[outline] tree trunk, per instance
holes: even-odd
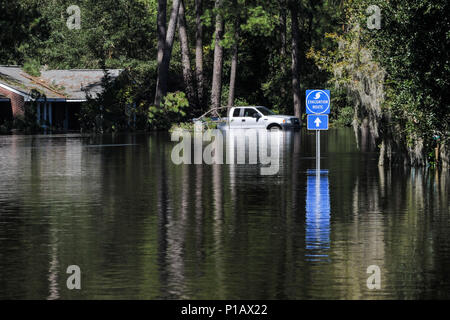
[[[216,18],[215,33],[215,45],[214,54],[213,77],[212,83],[211,102],[211,109],[218,108],[221,106],[221,96],[222,82],[223,60],[223,48],[220,43],[223,37],[224,29],[224,23],[221,11],[222,4],[222,0],[216,0],[215,5],[217,12]]]
[[[279,20],[280,26],[280,34],[281,48],[280,52],[281,60],[280,66],[283,79],[287,73],[286,71],[287,41],[287,15],[286,0],[279,0],[280,12],[280,16]],[[281,86],[280,91],[280,96],[283,101],[287,101],[286,96],[287,98],[287,90],[286,86]]]
[[[195,96],[195,92],[192,73],[190,61],[189,50],[188,36],[187,35],[185,13],[185,9],[183,0],[181,0],[179,10],[178,20],[179,36],[181,48],[182,62],[183,75],[184,83],[186,88],[188,100],[191,108],[195,108],[197,105],[197,100]]]
[[[298,10],[295,4],[293,4],[290,9],[291,9],[292,31],[292,84],[293,96],[294,112],[295,116],[301,120],[301,107],[300,92],[299,69],[299,41]]]
[[[286,45],[287,41],[286,40],[287,26],[286,19],[287,21],[286,12],[286,0],[280,0],[280,24],[281,50],[281,56],[284,57],[286,56]],[[284,68],[284,63],[283,66]]]
[[[165,41],[164,52],[161,65],[158,71],[158,75],[156,91],[155,98],[155,105],[159,107],[162,99],[166,94],[167,92],[167,85],[169,69],[170,62],[171,56],[175,33],[178,16],[179,9],[181,0],[173,0],[171,15],[167,29],[166,37]]]
[[[312,47],[312,37],[313,31],[312,33],[313,27],[313,21],[314,15],[313,17],[313,12],[316,12],[315,4],[317,3],[313,0],[310,0],[309,3],[310,5],[310,9],[308,15],[308,38],[309,42],[308,47]]]
[[[228,107],[230,107],[234,106],[235,94],[236,75],[237,71],[238,59],[238,55],[239,33],[239,28],[240,26],[239,19],[236,17],[234,29],[234,40],[235,42],[233,46],[233,52],[231,64],[230,80],[229,89],[228,103]]]
[[[203,64],[203,25],[201,19],[202,13],[202,0],[195,0],[196,12],[196,70],[197,90],[198,102],[201,109],[204,105],[204,87]]]
[[[157,59],[158,67],[158,77],[157,81],[159,82],[159,76],[162,62],[163,58],[165,45],[166,35],[166,18],[167,0],[158,0],[158,6],[157,23],[158,45]],[[155,105],[159,105],[159,101],[157,104],[156,95],[155,97]],[[158,91],[158,85],[157,88]]]

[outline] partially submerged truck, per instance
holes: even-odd
[[[217,124],[218,129],[248,129],[252,128],[259,129],[265,129],[269,130],[274,129],[300,128],[300,120],[294,116],[281,115],[277,115],[267,108],[263,106],[241,106],[237,107],[226,108],[226,107],[210,110],[199,118],[193,120],[195,123],[202,123],[207,119]],[[227,117],[220,117],[220,111],[223,111],[224,109],[228,109]],[[206,116],[211,113],[216,114],[208,118]]]

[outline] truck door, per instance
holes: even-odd
[[[241,128],[242,126],[241,121],[242,123],[242,119],[243,119],[241,115],[242,111],[242,108],[235,108],[230,118],[230,124],[229,122],[230,128]]]
[[[254,108],[245,108],[244,111],[242,124],[242,128],[253,128],[264,127],[264,125],[261,125],[263,122],[261,118],[261,114]]]

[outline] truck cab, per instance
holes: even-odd
[[[241,106],[230,108],[227,119],[222,126],[227,126],[230,128],[239,128],[243,129],[254,128],[264,128],[269,130],[274,128],[278,129],[293,128],[300,128],[300,120],[294,116],[277,115],[267,108],[262,106]]]

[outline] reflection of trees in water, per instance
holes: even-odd
[[[171,298],[180,299],[187,298],[185,295],[185,262],[184,258],[185,240],[185,232],[187,217],[187,212],[189,188],[189,172],[187,166],[181,166],[176,169],[175,173],[181,169],[180,180],[171,170],[167,170],[166,156],[164,148],[161,151],[161,169],[158,175],[158,184],[160,187],[158,190],[159,250],[159,263],[161,283],[162,298]]]
[[[10,211],[15,215],[8,222],[8,229],[18,231],[10,235],[0,229],[0,239],[9,238],[0,252],[2,273],[15,280],[0,279],[3,288],[23,297],[79,297],[65,290],[65,267],[69,264],[79,264],[83,271],[81,297],[121,297],[133,295],[148,298],[318,298],[434,297],[433,288],[443,298],[450,290],[446,267],[450,265],[449,220],[449,173],[421,169],[387,170],[378,167],[360,155],[347,156],[354,151],[339,132],[329,131],[323,147],[331,153],[324,153],[325,163],[330,165],[329,185],[331,205],[329,262],[318,264],[305,259],[305,226],[306,170],[313,159],[305,159],[305,132],[294,132],[283,135],[282,158],[279,176],[260,177],[258,166],[226,165],[174,166],[170,160],[171,145],[165,137],[151,136],[149,151],[138,153],[146,147],[115,149],[79,148],[78,142],[34,139],[32,143],[35,148],[21,149],[22,137],[15,137],[16,145],[1,151],[0,157],[11,162],[10,166],[3,166],[2,189],[13,191],[0,193],[2,221],[6,221]],[[368,291],[366,268],[373,263],[382,268],[382,291]],[[20,261],[28,261],[21,269],[16,267]],[[51,143],[54,148],[36,148]],[[110,140],[93,140],[96,145]],[[127,137],[125,143],[134,143],[133,139]],[[314,152],[313,146],[308,146],[307,152]],[[14,249],[19,242],[22,249]],[[24,279],[33,279],[25,284]]]
[[[449,262],[448,253],[450,243],[447,236],[450,230],[448,204],[448,172],[443,174],[435,174],[434,170],[420,169],[413,169],[402,171],[386,171],[386,175],[391,176],[392,184],[387,190],[390,199],[397,199],[389,202],[387,210],[391,213],[387,216],[389,224],[396,226],[395,231],[390,233],[387,242],[389,246],[389,258],[390,269],[394,271],[390,280],[395,286],[395,291],[399,297],[410,298],[428,298],[433,297],[434,282],[446,279],[441,284],[450,289],[450,283],[445,271],[444,264]],[[439,185],[447,185],[447,192],[440,193]],[[443,290],[439,288],[438,292],[450,292],[450,290]],[[435,272],[440,268],[442,272]]]
[[[291,294],[290,290],[285,290],[295,283],[296,267],[296,260],[298,257],[298,250],[295,249],[301,245],[295,235],[291,230],[295,230],[301,206],[303,202],[299,193],[301,188],[300,177],[304,174],[301,170],[301,147],[302,137],[300,131],[296,131],[286,135],[286,147],[283,149],[286,154],[286,161],[291,161],[289,174],[290,178],[288,180],[291,186],[290,194],[286,194],[285,202],[290,204],[283,213],[284,223],[286,227],[290,232],[285,232],[283,239],[283,250],[280,250],[280,260],[278,264],[277,271],[278,278],[277,283],[277,298],[282,299],[290,298]],[[297,284],[300,289],[302,284]]]
[[[376,144],[376,140],[377,138],[373,132],[371,132],[370,126],[368,120],[364,119],[360,126],[358,128],[354,127],[357,144],[359,149],[363,152],[373,151],[377,148]]]
[[[213,178],[213,195],[214,217],[214,246],[216,263],[215,264],[215,270],[217,278],[217,282],[221,285],[217,288],[219,298],[224,299],[224,292],[223,292],[225,283],[224,274],[224,265],[223,254],[224,250],[223,237],[224,222],[223,201],[223,177],[222,172],[223,166],[219,165],[213,165],[212,170]]]
[[[167,298],[168,294],[169,276],[166,267],[166,253],[168,249],[167,233],[168,219],[167,209],[168,199],[168,194],[167,177],[165,161],[164,150],[161,152],[162,147],[158,144],[156,148],[154,148],[154,152],[157,153],[160,160],[160,169],[156,174],[156,179],[158,187],[157,190],[157,197],[158,235],[158,262],[161,292],[161,298]]]
[[[203,230],[204,219],[203,196],[202,198],[203,190],[203,165],[195,165],[195,196],[193,201],[195,202],[195,238],[196,242],[195,247],[196,258],[201,261],[204,257],[204,250],[201,249],[205,245],[204,241]]]
[[[166,257],[166,265],[168,268],[169,279],[170,283],[169,290],[170,296],[182,299],[187,298],[185,295],[185,244],[188,201],[188,195],[190,187],[189,174],[188,166],[182,166],[178,169],[182,170],[181,177],[181,181],[178,181],[169,175],[168,179],[173,183],[176,181],[181,184],[181,190],[177,188],[181,195],[173,195],[173,197],[177,196],[177,201],[172,202],[172,207],[167,212],[167,241],[168,243]]]
[[[9,146],[0,153],[0,168],[2,172],[2,181],[0,201],[3,210],[9,210],[4,205],[4,201],[10,198],[16,205],[10,216],[19,224],[15,227],[9,223],[6,238],[13,243],[17,241],[21,243],[18,247],[11,245],[8,250],[8,258],[2,257],[2,263],[10,265],[15,270],[4,280],[17,288],[10,292],[17,292],[18,282],[23,283],[24,287],[21,297],[56,299],[61,296],[61,288],[65,288],[65,279],[58,276],[67,261],[67,255],[63,253],[77,246],[73,241],[63,241],[70,237],[71,232],[77,232],[77,226],[72,219],[70,226],[71,230],[67,230],[67,219],[72,213],[68,214],[67,208],[60,209],[66,203],[71,203],[73,207],[77,207],[80,203],[89,202],[98,194],[98,185],[94,183],[93,176],[89,176],[90,183],[86,184],[86,179],[83,175],[82,160],[86,155],[77,139],[37,136],[12,136],[8,137]],[[81,215],[80,209],[76,214]]]
[[[430,201],[430,206],[434,206],[433,211],[437,212],[432,219],[432,225],[430,228],[429,234],[434,235],[433,259],[434,257],[436,259],[434,273],[437,277],[433,278],[431,288],[439,288],[439,294],[434,297],[441,299],[450,299],[450,275],[448,271],[448,267],[450,264],[450,241],[449,237],[450,231],[450,174],[450,170],[444,170],[441,172],[435,172],[431,179],[433,182],[431,190],[433,201]]]
[[[343,279],[346,279],[346,291],[341,293],[342,297],[351,299],[363,297],[367,294],[370,294],[366,285],[366,281],[369,276],[366,272],[367,268],[372,265],[377,265],[384,272],[385,268],[384,261],[385,257],[384,236],[384,217],[381,199],[380,188],[384,187],[378,183],[376,176],[364,172],[355,178],[356,180],[353,189],[351,223],[350,228],[347,234],[341,232],[339,236],[344,238],[335,241],[346,241],[348,245],[340,247],[343,251],[338,254],[342,254],[344,266],[341,270]],[[382,282],[384,279],[382,274]],[[382,288],[384,287],[383,281]]]
[[[46,300],[52,300],[59,299],[60,296],[59,291],[58,277],[59,273],[58,248],[58,244],[57,231],[53,227],[51,231],[51,235],[50,256],[50,263],[48,279],[49,283],[49,294]]]
[[[435,238],[446,232],[437,232],[439,226],[433,221],[442,220],[443,213],[448,206],[448,175],[444,174],[431,176],[428,169],[408,169],[386,170],[379,166],[378,170],[364,169],[356,178],[353,190],[353,209],[351,222],[346,225],[334,224],[334,242],[346,241],[344,246],[336,245],[334,253],[340,258],[336,261],[336,271],[346,283],[341,294],[344,298],[373,297],[417,298],[432,297],[430,289],[436,276],[440,278],[444,273],[435,273],[436,262],[442,264],[440,256],[436,254],[436,247],[449,248],[449,240],[444,240],[446,244],[437,245]],[[369,265],[378,265],[382,272],[382,291],[367,291],[365,279],[369,276],[364,272]],[[448,233],[448,219],[445,228]],[[448,218],[448,210],[444,217]]]

